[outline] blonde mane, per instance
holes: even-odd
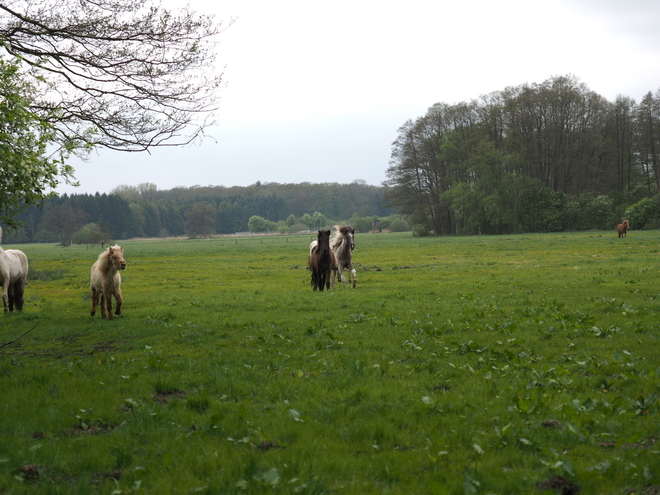
[[[338,250],[337,249],[345,239],[345,236],[341,226],[335,224],[334,229],[335,231],[332,238],[330,240],[330,248],[334,251]]]

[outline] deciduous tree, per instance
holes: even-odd
[[[72,152],[83,156],[96,146],[125,151],[145,151],[157,146],[170,146],[188,143],[196,139],[213,120],[222,74],[215,69],[216,40],[223,27],[212,16],[197,15],[187,7],[176,12],[163,8],[157,1],[136,2],[132,0],[6,0],[0,3],[0,199],[3,221],[12,226],[16,206],[38,203],[60,182],[73,180],[73,169],[64,161]]]
[[[60,180],[70,181],[74,170],[63,162],[68,152],[63,148],[61,154],[47,156],[48,146],[55,141],[55,132],[52,125],[31,111],[36,99],[35,87],[27,81],[17,65],[0,58],[0,221],[12,228],[18,227],[15,217],[18,211],[27,205],[39,203]]]

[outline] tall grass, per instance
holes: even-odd
[[[644,493],[660,485],[658,393],[660,389],[660,292],[659,281],[660,232],[647,230],[619,240],[613,232],[477,237],[414,238],[401,234],[356,236],[357,290],[311,291],[306,263],[310,236],[121,242],[128,265],[123,274],[124,315],[110,322],[89,316],[88,271],[101,250],[24,244],[34,275],[28,282],[25,312],[3,316],[0,343],[15,342],[0,348],[0,491],[11,493],[504,493]]]

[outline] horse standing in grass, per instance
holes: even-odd
[[[337,232],[330,242],[330,247],[336,258],[336,266],[333,270],[332,279],[332,286],[335,287],[335,279],[338,272],[339,278],[344,288],[346,288],[346,276],[343,274],[345,269],[349,274],[349,279],[352,279],[352,288],[356,288],[356,271],[352,264],[352,253],[355,248],[354,237],[355,229],[349,225],[345,226],[335,226]]]
[[[22,311],[24,304],[24,291],[29,268],[27,256],[21,251],[13,249],[5,250],[0,246],[0,284],[2,288],[2,296],[4,312],[13,311],[15,306],[17,311]],[[0,244],[2,240],[2,230],[0,227]]]
[[[310,254],[308,262],[308,267],[311,272],[311,284],[314,291],[319,290],[323,292],[324,288],[330,289],[330,276],[332,269],[336,266],[336,261],[333,253],[330,247],[330,230],[318,230],[317,241],[313,241],[310,245]]]
[[[121,281],[120,270],[126,269],[126,263],[123,256],[123,248],[117,245],[110,247],[99,255],[98,259],[93,265],[91,269],[91,277],[90,288],[92,299],[91,317],[95,315],[96,307],[100,301],[102,317],[112,321],[112,296],[114,296],[116,301],[116,308],[115,315],[120,316],[123,301],[120,287]]]
[[[617,225],[617,229],[618,235],[619,238],[623,237],[627,237],[627,231],[629,227],[629,221],[624,219],[623,223]]]

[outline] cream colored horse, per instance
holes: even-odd
[[[21,251],[14,249],[5,250],[0,246],[0,284],[2,288],[2,296],[4,312],[13,311],[15,306],[17,311],[22,311],[24,304],[24,292],[29,268],[27,256]],[[2,230],[0,227],[0,244],[2,240]]]
[[[91,317],[95,315],[96,307],[99,303],[100,298],[102,317],[112,321],[112,298],[114,295],[116,302],[116,308],[115,315],[120,316],[121,312],[123,300],[120,287],[121,281],[120,271],[126,269],[126,263],[123,256],[123,248],[117,245],[110,247],[99,255],[98,259],[92,266],[90,288],[92,299]]]

